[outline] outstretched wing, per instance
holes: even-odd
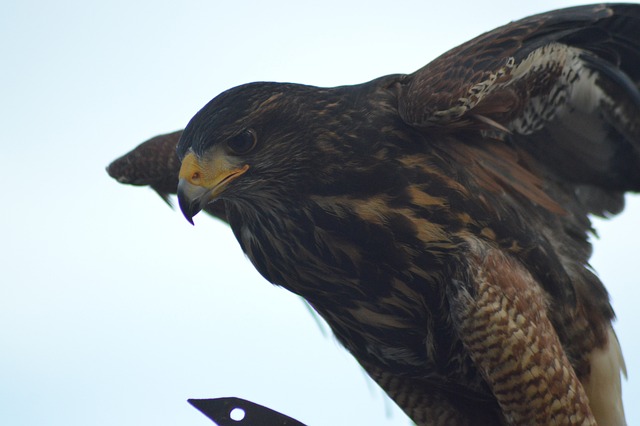
[[[176,146],[182,133],[182,130],[157,136],[140,144],[136,148],[112,162],[107,168],[108,174],[121,183],[139,186],[149,186],[156,191],[161,198],[170,205],[169,194],[176,194],[180,161],[176,153]]]
[[[640,8],[632,4],[584,6],[554,11],[520,20],[484,34],[444,54],[413,74],[408,75],[399,83],[399,112],[404,122],[436,138],[452,159],[452,174],[466,174],[486,197],[493,197],[488,208],[494,232],[507,236],[501,247],[516,247],[512,252],[542,281],[546,290],[569,303],[575,301],[575,286],[591,282],[590,289],[601,288],[599,282],[585,267],[592,252],[586,235],[591,229],[588,213],[604,215],[619,213],[624,205],[624,191],[640,191],[640,30]],[[599,291],[594,299],[606,299],[605,291]],[[532,247],[531,251],[519,250],[524,246]],[[549,280],[550,271],[558,271]]]
[[[592,421],[587,401],[606,400],[611,412],[596,414],[601,418],[608,416],[622,423],[624,418],[619,404],[619,371],[624,369],[617,342],[608,325],[613,316],[604,287],[586,267],[591,252],[586,234],[590,229],[588,213],[605,215],[619,212],[623,207],[625,191],[640,191],[640,31],[640,8],[632,5],[599,5],[565,9],[531,17],[496,29],[451,50],[418,71],[405,77],[398,86],[400,115],[405,122],[434,139],[455,161],[450,174],[468,178],[491,215],[489,245],[473,239],[469,245],[479,250],[478,260],[471,260],[467,279],[451,286],[449,297],[454,324],[469,352],[491,386],[507,418],[519,424],[535,418],[530,411],[539,405],[541,415],[559,419],[565,414],[551,412],[544,402],[544,394],[531,393],[528,380],[540,384],[540,377],[533,378],[525,361],[542,346],[556,367],[545,369],[549,383],[561,383],[553,377],[561,374],[568,389],[580,389],[562,406],[583,407],[578,413],[587,425]],[[576,381],[580,379],[585,387],[598,368],[588,358],[598,351],[605,352],[613,367],[605,374],[615,392],[588,391],[588,399]],[[502,336],[496,354],[491,347],[491,333]],[[510,355],[514,363],[495,362]],[[546,292],[527,295],[516,284],[532,292]],[[498,242],[501,233],[508,237]]]
[[[179,169],[181,164],[176,152],[176,147],[182,134],[182,130],[154,137],[142,143],[128,153],[113,161],[107,168],[108,174],[120,183],[141,186],[150,186],[166,202],[171,206],[170,195],[176,194],[177,190]],[[223,200],[206,206],[205,211],[214,216],[226,222],[226,211]]]
[[[490,31],[446,53],[416,72],[408,76],[402,86],[399,108],[402,118],[412,126],[448,131],[481,130],[485,136],[515,142],[560,177],[576,184],[588,184],[619,192],[640,189],[640,33],[640,11],[633,5],[618,4],[575,7],[533,16]]]

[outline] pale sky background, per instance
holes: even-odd
[[[192,228],[177,211],[169,209],[151,190],[119,185],[103,171],[107,164],[150,136],[182,128],[199,108],[225,88],[260,79],[329,86],[363,82],[385,74],[414,71],[444,51],[497,26],[536,12],[577,4],[570,1],[517,2],[513,1],[275,1],[34,1],[5,1],[0,8],[0,107],[1,138],[0,175],[5,186],[0,233],[0,425],[7,426],[155,425],[164,426],[213,424],[185,401],[189,398],[240,396],[268,406],[310,425],[409,425],[408,419],[389,403],[333,338],[324,336],[300,299],[265,282],[243,256],[228,227],[201,214]],[[625,396],[628,423],[640,424],[640,341],[636,327],[640,324],[639,251],[640,196],[629,198],[626,212],[612,221],[596,223],[601,239],[595,242],[594,266],[609,289],[618,317],[616,327],[630,371]]]

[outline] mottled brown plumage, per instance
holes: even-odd
[[[231,89],[212,100],[188,123],[177,146],[180,168],[166,148],[175,145],[179,133],[148,142],[109,167],[109,173],[122,182],[151,185],[161,194],[177,191],[181,209],[189,221],[202,208],[227,220],[243,250],[263,277],[304,297],[328,323],[339,340],[410,417],[420,425],[476,424],[625,424],[620,397],[620,373],[625,367],[611,324],[614,315],[604,286],[588,267],[590,222],[587,214],[608,215],[621,211],[625,191],[640,191],[640,6],[599,5],[567,9],[527,18],[486,33],[446,53],[412,75],[389,75],[360,85],[327,88],[275,83],[254,83]]]

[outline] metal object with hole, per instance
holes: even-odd
[[[278,412],[250,401],[235,397],[223,397],[225,398],[203,399],[189,399],[188,402],[210,419],[220,426],[306,426],[298,421]],[[233,414],[235,411],[238,415]]]

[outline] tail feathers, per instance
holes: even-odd
[[[604,347],[593,350],[590,355],[591,372],[588,378],[584,381],[583,385],[590,402],[590,406],[598,425],[623,426],[627,424],[625,418],[622,400],[621,375],[627,376],[626,368],[619,343],[614,331],[611,327],[608,332],[608,342]]]

